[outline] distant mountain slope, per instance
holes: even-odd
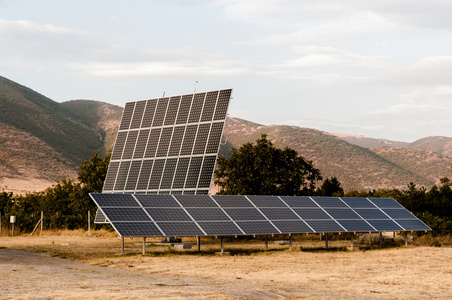
[[[96,132],[62,105],[28,88],[0,76],[0,121],[17,129],[28,133],[38,138],[61,154],[64,157],[77,164],[91,156],[93,151],[102,149],[103,143]]]
[[[253,142],[264,133],[268,135],[269,139],[278,147],[288,146],[294,149],[305,158],[313,161],[315,167],[320,169],[324,177],[336,176],[346,190],[355,189],[362,190],[384,188],[404,188],[410,181],[420,185],[431,186],[436,181],[406,169],[369,150],[346,142],[330,134],[313,129],[303,128],[292,126],[280,126],[276,125],[264,126],[236,118],[228,118],[225,129],[225,137],[233,146],[237,147],[246,142]]]
[[[113,148],[122,114],[123,108],[121,107],[103,102],[90,100],[74,100],[70,101],[64,102],[61,105],[75,114],[87,125],[95,131],[103,142],[102,154],[105,154],[109,150]]]
[[[410,143],[394,141],[385,139],[379,139],[371,138],[363,136],[347,134],[337,133],[330,133],[335,136],[336,136],[349,143],[352,144],[365,148],[371,148],[380,146],[397,147],[407,147]]]
[[[413,148],[422,149],[439,153],[445,156],[449,156],[452,157],[452,138],[448,137],[436,136],[432,136],[424,138],[423,138],[416,141],[410,144],[409,147]]]

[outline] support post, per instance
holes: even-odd
[[[224,254],[224,247],[223,236],[220,237],[221,245],[221,254]]]
[[[145,255],[146,253],[146,237],[143,237],[143,250],[142,254]]]
[[[381,249],[382,247],[382,232],[379,232],[379,245]]]
[[[12,223],[12,236],[14,236],[14,223]]]
[[[268,235],[265,235],[265,250],[268,250]]]
[[[88,235],[90,235],[90,211],[88,211]]]
[[[41,219],[40,223],[41,227],[40,229],[41,229],[40,235],[42,238],[43,230],[43,211],[41,211]]]
[[[292,234],[289,234],[289,240],[290,250],[292,250]]]
[[[200,238],[200,236],[197,236],[197,251],[200,252],[201,243]]]
[[[124,237],[121,237],[121,255],[124,255]]]
[[[1,211],[0,214],[0,237],[1,235],[1,231],[2,233],[1,228]]]
[[[354,250],[354,235],[352,232],[351,237],[351,250]]]
[[[404,238],[405,242],[405,246],[408,246],[408,238],[406,230],[405,233]]]
[[[325,233],[325,248],[328,249],[328,233]]]

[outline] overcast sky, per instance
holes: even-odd
[[[87,1],[45,0],[0,0],[0,75],[24,85],[58,102],[76,99],[93,99],[124,106],[125,102],[167,96],[192,93],[198,80],[198,91],[233,88],[233,98],[229,111],[230,115],[263,124],[288,124],[328,131],[410,142],[420,138],[435,135],[452,136],[452,1],[422,0],[302,0],[186,0]]]

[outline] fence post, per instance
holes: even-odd
[[[40,235],[42,238],[43,230],[43,211],[41,211],[41,222],[40,226],[41,224],[41,230]]]
[[[88,211],[88,235],[90,235],[90,211]]]

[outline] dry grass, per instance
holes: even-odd
[[[202,280],[219,288],[233,284],[238,290],[261,289],[283,292],[292,297],[329,298],[353,298],[357,297],[391,299],[395,298],[406,299],[421,298],[425,299],[438,298],[444,299],[452,298],[452,247],[403,246],[367,251],[322,251],[325,242],[314,239],[308,240],[297,240],[294,244],[294,251],[289,251],[287,245],[281,245],[269,242],[270,250],[264,252],[264,241],[225,241],[225,250],[231,252],[231,256],[218,256],[213,253],[220,249],[219,239],[202,239],[201,254],[194,249],[177,251],[167,246],[150,244],[159,240],[148,239],[147,256],[141,255],[142,247],[142,239],[126,239],[125,248],[126,255],[120,257],[120,239],[105,231],[94,231],[91,237],[83,231],[64,231],[60,232],[45,232],[43,237],[0,237],[0,245],[9,249],[19,249],[42,252],[55,256],[81,261],[88,264],[118,269],[134,270],[148,274]],[[330,241],[330,246],[340,250],[350,245],[347,240]],[[311,251],[300,251],[300,246]]]

